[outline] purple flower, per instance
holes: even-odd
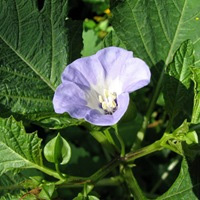
[[[99,51],[94,55],[78,59],[67,66],[62,75],[62,82],[56,90],[53,100],[55,112],[60,113],[68,112],[73,118],[84,119],[92,124],[104,126],[112,125],[118,122],[127,109],[129,102],[129,93],[141,88],[149,84],[151,75],[148,67],[145,62],[138,58],[134,58],[132,52],[116,47],[108,47]]]

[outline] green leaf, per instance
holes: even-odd
[[[38,200],[37,196],[35,196],[35,195],[31,193],[28,193],[22,196],[23,200]]]
[[[39,195],[39,198],[47,200],[51,200],[55,190],[55,184],[50,183],[52,184],[47,184],[42,186],[42,189]]]
[[[175,152],[181,155],[188,156],[190,157],[195,155],[192,151],[193,151],[193,149],[189,147],[193,146],[198,143],[198,136],[196,132],[197,131],[190,131],[189,128],[189,124],[186,119],[178,128],[171,133],[165,133],[161,139],[161,146],[170,149]],[[193,155],[191,154],[193,153]]]
[[[84,199],[91,200],[99,200],[99,198],[93,195],[89,195],[86,197],[81,193],[79,193],[77,197],[73,198],[73,200],[86,200]]]
[[[78,125],[82,123],[83,121],[84,120],[79,120],[72,118],[66,113],[62,114],[58,114],[54,112],[48,112],[50,113],[45,113],[29,114],[25,116],[34,123],[45,128],[54,129],[62,129],[66,127]]]
[[[198,172],[199,170],[198,165],[199,167],[199,158],[195,161],[192,163],[188,163],[185,158],[184,158],[182,162],[181,169],[179,174],[176,180],[173,184],[168,191],[158,198],[156,199],[159,200],[178,200],[185,199],[198,200],[200,197],[200,192],[199,194],[200,188],[200,184],[199,180],[200,177]]]
[[[179,140],[183,140],[184,136],[189,132],[189,127],[186,119],[177,129],[173,131],[172,135]]]
[[[195,93],[194,99],[194,103],[192,115],[192,119],[191,122],[195,124],[196,124],[200,123],[200,68],[196,67],[193,67],[192,70],[193,75],[194,89],[194,95]]]
[[[40,146],[41,144],[41,139],[38,138],[36,133],[27,134],[21,122],[17,122],[13,117],[9,117],[11,118],[5,119],[0,118],[0,174],[2,174],[10,170],[20,168],[35,168],[38,166],[42,166],[42,159]]]
[[[9,193],[5,194],[5,195],[0,197],[0,200],[19,200],[22,196],[23,198],[23,200],[37,200],[36,197],[35,197],[32,195],[28,196],[31,198],[26,199],[28,198],[24,198],[27,197],[23,195],[27,195],[23,193],[25,192],[22,192],[22,191],[18,194],[14,194],[14,195]]]
[[[60,175],[56,172],[44,166],[43,165],[42,157],[41,152],[42,151],[40,147],[41,145],[41,139],[37,136],[36,132],[27,134],[22,124],[22,122],[17,122],[13,117],[9,117],[11,118],[5,119],[0,118],[0,175],[6,172],[14,169],[18,169],[33,168],[40,170],[40,171],[45,173],[58,179],[60,179]]]
[[[25,182],[25,177],[20,173],[16,173],[12,171],[10,171],[8,172],[3,174],[0,178],[0,195],[1,197],[9,193],[11,195],[16,195],[16,196],[20,194],[20,189],[22,192],[22,188],[23,190],[27,189]]]
[[[198,53],[200,49],[200,22],[195,18],[200,16],[200,7],[199,0],[182,0],[178,1],[170,0],[165,1],[161,0],[122,0],[124,1],[114,0],[112,5],[111,5],[113,17],[111,23],[117,35],[124,44],[128,50],[132,50],[135,56],[142,58],[147,62],[150,67],[155,66],[159,62],[163,60],[166,66],[170,63],[175,52],[182,42],[188,39],[192,40],[195,49],[196,63],[200,63],[200,54]],[[156,67],[158,71],[160,71],[157,65]]]
[[[193,46],[191,42],[189,41],[185,41],[180,47],[175,54],[172,63],[168,66],[164,81],[164,90],[163,88],[166,109],[172,120],[181,110],[183,110],[188,100],[190,92],[189,91],[191,80],[192,73],[191,72],[190,67],[194,65]]]
[[[188,145],[193,144],[197,144],[198,142],[198,136],[196,132],[197,131],[191,131],[187,133],[185,137],[185,140]]]
[[[70,159],[71,155],[71,149],[68,143],[59,133],[58,135],[47,143],[44,148],[44,155],[46,159],[50,162],[60,164],[62,165],[68,163]]]
[[[116,31],[110,31],[112,32],[108,33],[104,40],[104,47],[115,46],[123,48],[127,48],[126,47],[123,43],[117,36],[115,32]]]
[[[103,47],[103,45],[101,41],[99,39],[97,33],[96,34],[94,30],[90,30],[86,31],[83,31],[83,39],[84,47],[81,53],[83,57],[92,55],[94,54]]]
[[[26,3],[16,0],[12,0],[10,1],[0,1],[0,20],[1,18],[0,28],[0,102],[2,109],[1,113],[10,111],[11,113],[24,115],[29,114],[46,113],[53,112],[52,100],[54,92],[60,81],[61,74],[67,64],[80,56],[80,51],[82,48],[82,22],[66,20],[68,7],[68,1],[63,0],[55,1],[46,0],[42,9],[40,11],[34,0],[27,1]]]

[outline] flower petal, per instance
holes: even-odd
[[[86,106],[87,105],[87,101],[85,99],[85,92],[82,90],[75,84],[71,82],[67,81],[64,82],[66,83],[61,84],[56,90],[53,100],[54,109],[56,113],[61,113],[68,112],[72,117],[80,119],[85,117],[85,116],[91,109]]]
[[[108,78],[113,80],[120,75],[121,71],[121,69],[128,58],[132,58],[133,57],[133,53],[124,49],[117,47],[107,47],[109,48],[105,48],[97,52],[95,55],[97,57],[105,71],[106,75]]]
[[[129,95],[128,93],[124,93],[120,95],[119,95],[117,99],[118,105],[118,109],[111,115],[106,115],[101,113],[97,110],[92,110],[86,115],[85,120],[93,124],[103,126],[107,126],[115,124],[119,121],[126,111],[128,107],[129,101]]]
[[[81,58],[76,60],[69,65],[67,66],[62,75],[62,82],[69,81],[76,83],[81,89],[87,89],[91,88],[91,85],[96,85],[100,83],[103,84],[104,82],[105,77],[104,70],[101,65],[101,64],[98,59],[94,56],[90,56],[90,57]]]
[[[149,83],[150,79],[150,72],[148,67],[145,62],[138,58],[134,58],[132,52],[121,48],[115,47],[108,47],[97,52],[96,55],[105,71],[106,77],[106,84],[111,92],[115,92],[119,95],[123,92],[131,92],[136,90],[147,85]]]
[[[129,58],[124,64],[121,75],[119,79],[120,79],[119,81],[123,83],[122,90],[125,92],[129,92],[129,93],[141,88],[149,84],[151,76],[151,74],[149,68],[145,62],[138,58]]]

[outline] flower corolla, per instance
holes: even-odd
[[[149,84],[151,75],[149,68],[143,60],[133,57],[133,53],[124,49],[116,47],[109,47],[98,51],[96,54],[88,57],[79,58],[67,66],[62,74],[62,82],[56,89],[53,100],[54,109],[56,113],[69,113],[73,118],[84,119],[92,124],[103,126],[107,126],[115,124],[119,121],[126,111],[129,103],[129,93],[137,90]]]

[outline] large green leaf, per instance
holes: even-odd
[[[14,194],[14,195],[9,193],[5,194],[5,195],[0,197],[0,200],[19,200],[22,196],[23,198],[24,192],[20,191],[18,194]],[[35,200],[37,199],[33,199],[29,198],[29,200]],[[28,200],[24,198],[23,200]]]
[[[13,0],[9,1],[0,1],[0,75],[0,96],[1,114],[4,112],[10,112],[24,115],[27,114],[40,114],[53,112],[52,100],[54,92],[60,81],[60,77],[63,70],[67,64],[80,56],[80,51],[82,48],[82,24],[83,23],[66,19],[67,17],[68,1],[64,0],[52,1],[46,0],[42,9],[40,11],[34,0],[27,0],[23,1],[19,0]]]
[[[186,160],[187,159],[183,159],[180,172],[176,180],[173,185],[172,185],[168,191],[158,198],[156,199],[159,200],[182,200],[186,199],[197,200],[200,198],[200,176],[198,167],[199,165],[199,159],[189,164]]]
[[[194,64],[193,46],[191,42],[189,41],[185,41],[181,46],[177,52],[176,52],[173,60],[168,67],[166,71],[167,71],[165,75],[164,90],[164,96],[166,105],[166,109],[172,119],[182,110],[183,110],[188,100],[190,92],[189,91],[191,80],[192,74],[190,69]]]
[[[25,131],[23,126],[21,122],[16,122],[14,118],[10,117],[11,118],[5,119],[0,118],[0,175],[10,170],[20,168],[36,168],[41,167],[43,166],[42,161],[41,149],[40,148],[41,143],[41,139],[38,138],[36,133],[27,134]]]
[[[9,172],[3,174],[0,178],[0,199],[9,199],[9,198],[7,197],[12,196],[10,199],[20,199],[21,196],[26,193],[23,191],[27,191],[28,187],[27,186],[26,180],[28,182],[26,178],[21,174],[23,173],[17,173],[13,171],[9,171]],[[36,187],[37,186],[32,184],[31,186],[34,187],[34,186]],[[20,191],[21,189],[21,193]],[[30,187],[30,184],[29,185]]]
[[[171,61],[174,53],[183,41],[190,39],[193,41],[196,52],[196,63],[200,62],[200,55],[198,50],[200,50],[200,22],[197,17],[200,15],[200,7],[199,0],[181,0],[177,1],[173,0],[169,0],[165,1],[161,0],[122,0],[124,1],[115,0],[113,1],[112,10],[113,16],[112,25],[118,36],[128,49],[133,51],[135,55],[143,59],[151,66],[155,65],[162,60],[167,66]]]
[[[104,40],[104,46],[107,47],[111,46],[115,46],[123,48],[127,48],[126,47],[122,42],[117,36],[115,32],[116,31],[110,31],[112,32],[108,33]]]
[[[194,94],[195,92],[194,100],[194,104],[193,109],[192,118],[191,122],[195,124],[200,123],[200,69],[199,67],[195,67],[193,68],[192,69],[193,76],[194,86]]]

